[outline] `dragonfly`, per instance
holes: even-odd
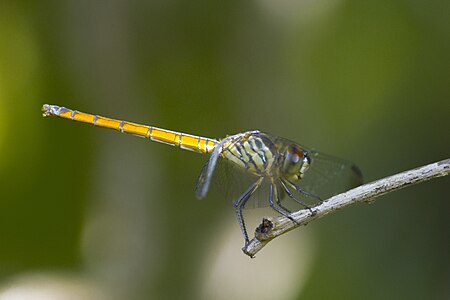
[[[295,222],[290,215],[292,211],[282,201],[288,199],[314,214],[313,207],[306,203],[305,199],[313,199],[319,205],[324,199],[322,195],[329,196],[362,184],[362,174],[360,170],[354,163],[310,149],[290,140],[256,130],[248,131],[228,136],[222,139],[208,138],[130,122],[81,112],[56,105],[44,104],[42,108],[43,116],[53,116],[91,124],[95,126],[112,129],[125,133],[131,134],[158,142],[210,156],[203,168],[198,178],[195,191],[197,198],[202,199],[207,195],[218,161],[224,161],[247,174],[251,175],[252,181],[243,193],[234,199],[234,207],[238,223],[246,245],[250,242],[245,223],[243,211],[248,202],[263,186],[268,188],[268,195],[261,206],[268,204],[273,210]]]

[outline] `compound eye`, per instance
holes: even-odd
[[[288,156],[291,163],[296,164],[302,160],[304,156],[304,153],[302,149],[296,145],[291,145],[288,149]]]
[[[286,154],[282,168],[283,175],[287,178],[291,180],[298,180],[299,178],[298,176],[304,161],[305,153],[303,149],[297,145],[293,144],[288,146],[286,150]]]

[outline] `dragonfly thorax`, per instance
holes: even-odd
[[[251,131],[233,136],[227,138],[225,143],[222,148],[221,156],[236,165],[245,169],[249,172],[261,176],[274,176],[273,172],[276,171],[276,167],[278,160],[278,151],[272,139],[267,134],[261,133],[258,131]]]
[[[302,178],[309,166],[309,157],[306,151],[300,146],[294,143],[288,143],[284,140],[277,139],[270,135],[256,131],[251,131],[226,138],[221,153],[222,157],[256,175],[274,178],[283,177],[289,180],[296,181]]]

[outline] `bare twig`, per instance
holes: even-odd
[[[377,197],[396,190],[434,178],[448,175],[450,172],[450,159],[447,159],[424,166],[375,181],[358,187],[341,194],[332,197],[315,207],[312,214],[309,210],[301,210],[290,215],[295,221],[295,222],[285,217],[265,218],[255,231],[255,237],[243,248],[243,252],[249,256],[252,257],[273,239],[299,226],[308,224],[310,222],[352,204],[362,202],[372,202]]]

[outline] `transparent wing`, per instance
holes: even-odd
[[[197,181],[195,193],[196,193],[197,198],[202,199],[205,197],[209,189],[210,184],[216,167],[217,161],[219,159],[222,148],[224,141],[221,141],[215,148],[206,164],[204,165]]]
[[[289,208],[291,210],[297,210],[305,206],[312,207],[322,200],[325,200],[330,197],[362,184],[362,174],[358,167],[352,162],[312,150],[308,150],[311,160],[311,166],[305,173],[304,177],[300,180],[296,182],[290,182],[281,178],[278,179],[279,189],[279,199],[283,202],[282,206]]]
[[[198,197],[199,192],[205,185],[206,178],[210,176],[211,183],[208,190],[208,198],[216,198],[222,201],[229,201],[234,203],[246,190],[260,178],[259,177],[248,172],[244,169],[230,162],[219,157],[215,165],[215,170],[212,175],[207,171],[211,163],[211,159],[204,165],[197,181],[196,192]],[[269,205],[268,201],[269,191],[269,181],[265,178],[263,182],[246,204],[245,208],[265,207]]]
[[[297,201],[290,201],[289,193],[299,201],[313,207],[320,199],[324,200],[333,195],[340,193],[357,186],[362,183],[362,177],[361,172],[357,166],[352,162],[316,151],[312,150],[308,150],[311,158],[311,165],[302,179],[294,183],[298,190],[287,184],[288,193],[281,184],[281,178],[273,178],[278,185],[278,197],[289,210],[294,211],[303,208]],[[210,186],[210,196],[212,197],[233,202],[237,199],[253,184],[257,181],[259,177],[248,172],[244,169],[226,160],[220,158],[219,153],[213,161],[214,153],[204,166],[201,172],[198,180],[196,189],[197,197],[204,197]],[[251,208],[264,207],[269,206],[269,193],[271,178],[265,178],[262,184],[246,204],[245,209]]]
[[[311,149],[309,152],[311,160],[310,168],[306,171],[304,176],[302,179],[295,183],[300,189],[315,196],[319,197],[323,200],[336,194],[340,193],[357,186],[361,185],[363,181],[362,174],[359,168],[353,163],[349,161],[326,154]]]
[[[213,153],[203,167],[197,180],[195,192],[198,199],[203,199],[206,195],[208,192],[209,188],[215,169],[218,157],[218,156]]]

